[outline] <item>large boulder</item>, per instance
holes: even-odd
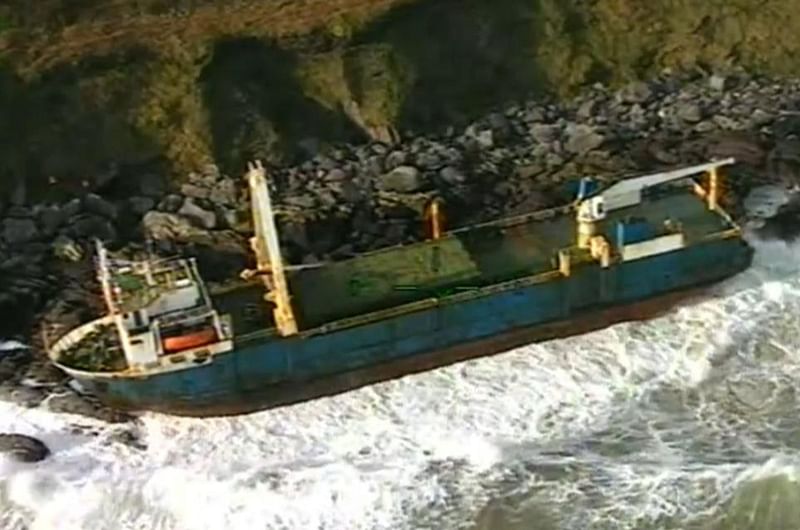
[[[215,212],[204,209],[190,198],[187,198],[178,212],[181,215],[191,220],[196,224],[204,229],[211,230],[216,227],[217,221]]]
[[[210,239],[208,232],[194,226],[190,220],[182,216],[171,213],[154,211],[150,211],[143,218],[142,223],[145,233],[154,240],[195,241],[199,239],[204,240]]]
[[[29,242],[38,238],[39,234],[35,221],[29,218],[9,218],[4,220],[0,226],[2,226],[2,233],[3,239],[10,244],[23,244]]]
[[[49,448],[41,441],[33,437],[21,434],[11,433],[0,433],[0,452],[12,457],[17,461],[29,463],[38,462],[47,458],[50,454]]]
[[[579,155],[584,155],[589,152],[600,147],[606,139],[592,127],[584,125],[576,125],[569,128],[569,138],[566,143],[565,149],[570,152]]]
[[[419,170],[413,166],[400,166],[385,174],[380,178],[380,185],[382,189],[386,191],[405,192],[412,192],[421,188],[423,184]]]

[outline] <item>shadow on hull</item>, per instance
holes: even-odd
[[[305,382],[300,380],[268,386],[263,392],[240,394],[233,400],[213,405],[169,402],[138,404],[122,402],[97,393],[98,398],[110,407],[127,412],[140,412],[144,410],[172,415],[194,417],[215,417],[247,414],[335,395],[379,383],[477,358],[491,356],[523,346],[554,339],[565,338],[603,329],[618,323],[648,320],[664,315],[679,306],[699,302],[707,297],[710,286],[722,280],[715,280],[679,291],[669,293],[626,305],[587,310],[571,319],[512,330],[492,337],[403,359]]]

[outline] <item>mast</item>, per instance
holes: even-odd
[[[282,258],[266,176],[265,170],[260,161],[248,164],[247,178],[251,192],[252,212],[255,235],[250,241],[257,260],[257,271],[245,271],[244,278],[259,274],[264,282],[267,292],[264,299],[276,305],[273,313],[276,326],[282,336],[295,335],[298,330],[292,306]]]
[[[102,288],[104,301],[108,311],[111,315],[119,312],[114,301],[111,283],[111,278],[109,268],[110,267],[107,250],[99,239],[95,239],[95,244],[97,255],[97,276]]]
[[[440,239],[442,235],[444,220],[443,222],[442,201],[439,197],[435,197],[426,205],[424,217],[429,223],[430,238],[434,240]]]

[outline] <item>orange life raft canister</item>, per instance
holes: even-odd
[[[163,340],[163,347],[166,352],[175,352],[189,349],[212,343],[217,340],[217,336],[216,331],[212,328],[208,328],[197,332],[172,337],[168,337]]]

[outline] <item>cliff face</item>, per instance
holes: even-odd
[[[0,10],[0,186],[7,194],[17,182],[26,181],[29,195],[59,188],[46,184],[54,179],[67,185],[96,180],[116,164],[135,175],[141,166],[156,163],[178,175],[214,160],[227,170],[238,174],[245,159],[256,156],[278,163],[293,154],[303,139],[350,140],[370,137],[391,141],[398,129],[446,126],[508,100],[532,93],[565,95],[590,82],[622,83],[667,68],[725,69],[736,65],[767,74],[785,75],[800,74],[800,14],[793,0],[422,0],[270,0],[260,1],[66,0],[9,1]]]

